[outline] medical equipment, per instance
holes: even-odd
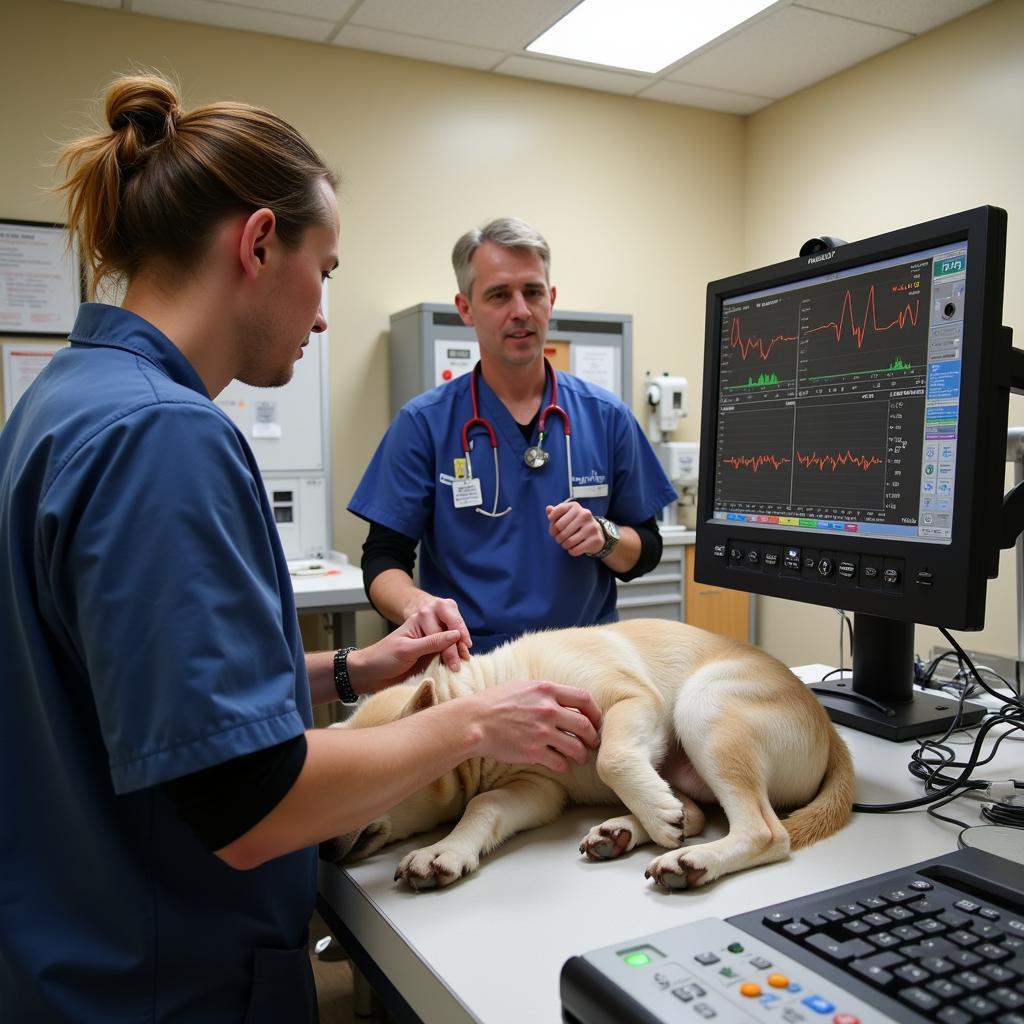
[[[469,432],[475,427],[481,427],[488,433],[494,461],[495,483],[494,502],[491,511],[486,511],[477,506],[474,511],[489,517],[499,518],[511,511],[511,505],[501,512],[497,511],[500,488],[500,472],[497,451],[497,436],[493,427],[480,413],[478,395],[478,382],[481,372],[479,361],[471,371],[470,390],[472,405],[472,416],[464,423],[461,433],[461,442],[465,460],[467,482],[474,480],[471,459],[472,443],[469,438]],[[527,449],[524,458],[526,465],[535,470],[544,466],[550,458],[550,453],[544,450],[543,445],[546,434],[546,421],[549,414],[558,415],[562,420],[565,439],[568,492],[567,500],[571,500],[573,495],[573,477],[571,447],[571,429],[568,413],[557,404],[557,377],[549,362],[545,359],[545,375],[551,386],[551,401],[541,412],[538,421],[538,444]],[[479,493],[478,487],[473,493],[474,497]]]
[[[662,525],[677,525],[680,521],[680,506],[690,511],[694,505],[699,447],[698,443],[670,441],[668,437],[676,428],[680,419],[688,415],[688,382],[686,378],[667,374],[655,377],[649,371],[646,375],[645,396],[648,407],[647,435],[679,497],[678,503],[666,507],[662,514]]]

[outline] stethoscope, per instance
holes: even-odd
[[[568,495],[571,500],[573,489],[573,478],[571,448],[571,427],[568,413],[557,403],[557,377],[549,362],[545,358],[545,376],[551,387],[551,401],[541,411],[538,422],[538,443],[526,450],[524,457],[525,464],[532,469],[540,469],[549,461],[550,453],[543,448],[546,432],[546,422],[549,414],[557,415],[562,420],[565,440]],[[470,390],[472,405],[472,417],[462,426],[461,439],[466,465],[467,479],[473,479],[470,451],[469,431],[478,425],[486,430],[490,440],[494,462],[495,482],[494,502],[491,511],[475,508],[479,514],[494,518],[502,517],[511,511],[511,505],[499,513],[497,509],[500,489],[500,473],[497,449],[498,445],[496,432],[490,423],[480,415],[478,396],[478,380],[482,366],[478,360],[471,373]]]

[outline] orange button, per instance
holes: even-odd
[[[739,990],[742,995],[753,998],[761,995],[762,991],[761,987],[757,983],[751,982],[745,982],[740,985]]]
[[[443,380],[448,381],[452,379],[452,371],[449,369],[445,369],[442,373]]]
[[[767,981],[770,986],[776,988],[786,988],[789,984],[789,980],[787,976],[778,973],[774,973],[768,976]]]

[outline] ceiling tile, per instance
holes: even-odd
[[[298,16],[317,18],[337,22],[347,15],[358,6],[359,0],[222,0],[228,5]]]
[[[896,3],[891,0],[796,0],[799,6],[903,31],[918,34],[961,16],[992,1],[990,0],[900,0]]]
[[[268,34],[311,41],[324,41],[334,29],[336,22],[302,17],[295,15],[256,9],[210,0],[132,0],[132,11],[136,13]]]
[[[333,40],[336,45],[412,58],[427,61],[485,70],[491,69],[503,56],[502,51],[461,45],[397,33],[365,28],[348,23]]]
[[[650,78],[593,68],[551,60],[513,56],[506,59],[493,70],[497,73],[545,81],[560,84],[628,95],[634,95],[650,82]]]
[[[743,93],[781,98],[908,40],[910,36],[905,33],[848,20],[797,7],[790,6],[777,9],[742,32],[729,37],[682,64],[666,76],[671,81]]]
[[[658,81],[639,94],[639,98],[656,100],[724,112],[747,115],[761,109],[775,101],[769,98],[713,89],[667,81]]]
[[[355,25],[451,42],[504,50],[520,50],[576,5],[575,0],[523,0],[492,2],[477,0],[432,0],[426,3],[415,0],[364,0],[351,19]]]

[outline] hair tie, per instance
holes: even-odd
[[[130,124],[134,126],[141,132],[145,144],[152,144],[161,140],[166,133],[167,125],[167,115],[164,111],[148,109],[136,109],[119,113],[111,122],[112,131],[120,132]]]

